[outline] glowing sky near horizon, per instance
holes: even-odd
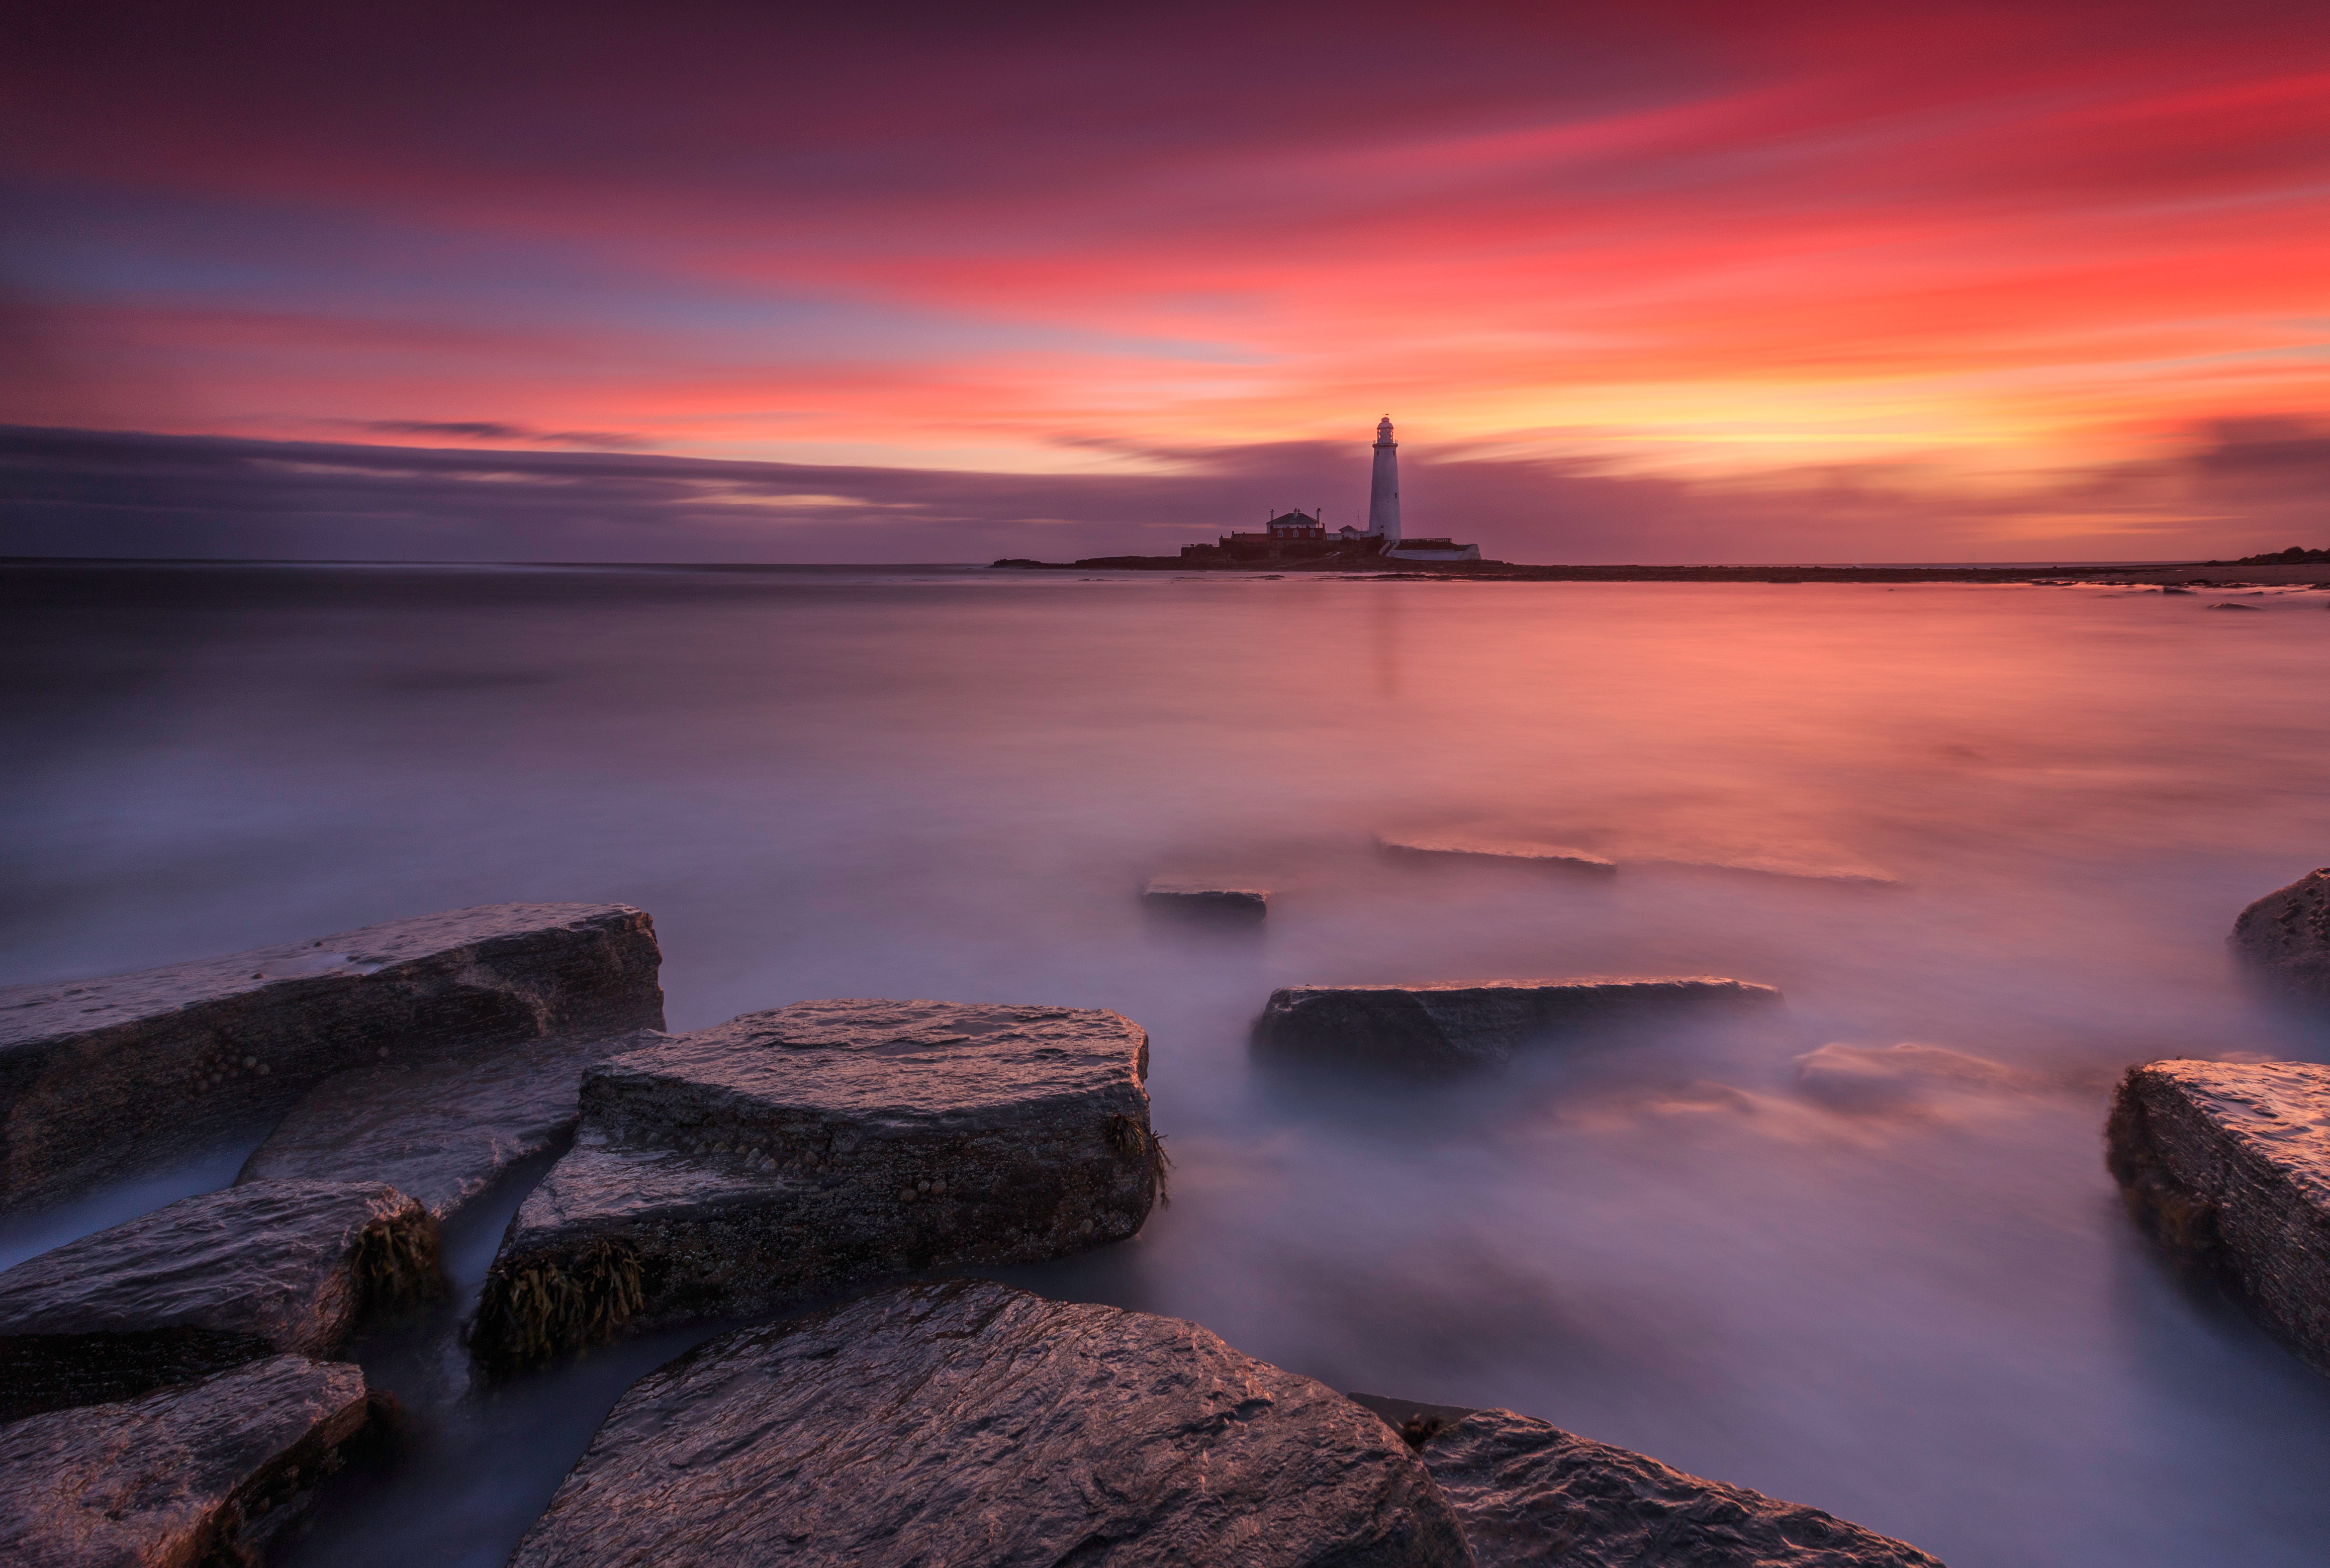
[[[15,20],[0,124],[11,359],[0,422],[403,444],[579,446],[781,461],[1035,471],[1168,469],[1184,453],[1264,441],[1358,440],[1388,409],[1407,442],[1445,455],[1585,455],[1616,469],[1724,473],[1836,463],[1916,463],[1974,484],[2159,451],[2212,420],[2316,417],[2330,405],[2330,8],[2306,5],[2070,5],[1359,7],[876,12],[848,24],[719,9],[511,11],[59,6]]]

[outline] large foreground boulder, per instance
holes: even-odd
[[[317,1483],[339,1465],[343,1448],[364,1432],[371,1417],[365,1379],[355,1364],[323,1364],[287,1354],[125,1402],[34,1416],[0,1429],[0,1559],[17,1568],[179,1568],[255,1563],[268,1542],[301,1514]]]
[[[336,1351],[368,1308],[427,1297],[442,1288],[437,1226],[417,1202],[385,1184],[268,1182],[190,1198],[28,1259],[0,1275],[0,1421],[40,1411],[128,1398],[255,1359],[287,1353],[319,1358]]]
[[[2330,1067],[2306,1063],[2242,1064],[2167,1060],[2131,1069],[2119,1087],[2107,1128],[2107,1163],[2137,1223],[2183,1267],[2225,1276],[2266,1325],[2317,1369],[2330,1373]]]
[[[663,1024],[658,951],[649,916],[626,905],[491,905],[365,927],[349,933],[103,979],[0,988],[0,1208],[22,1209],[60,1201],[109,1175],[165,1166],[240,1135],[262,1130],[320,1079],[343,1070],[413,1050],[444,1051],[556,1036],[601,1036]]]
[[[2313,1003],[2330,1003],[2330,868],[2322,868],[2249,905],[2238,917],[2228,942],[2237,955],[2272,988]]]
[[[1902,1542],[1873,1533],[1819,1510],[1686,1474],[1643,1455],[1574,1436],[1548,1423],[1500,1410],[1482,1410],[1451,1420],[1427,1418],[1407,1425],[1435,1482],[1455,1513],[1481,1568],[1942,1568],[1937,1559]]]
[[[245,1164],[236,1181],[302,1180],[387,1182],[421,1202],[441,1222],[485,1194],[518,1163],[568,1145],[578,1124],[580,1087],[585,1069],[613,1055],[658,1044],[669,1037],[642,1029],[604,1041],[556,1040],[506,1048],[488,1055],[375,1065],[336,1075],[309,1091]]]
[[[1718,1009],[1750,1009],[1777,1005],[1781,993],[1772,987],[1726,978],[1684,978],[1517,981],[1425,985],[1299,986],[1276,990],[1255,1026],[1255,1045],[1276,1052],[1343,1064],[1444,1071],[1504,1064],[1523,1045],[1556,1033],[1593,1026],[1684,1017]]]
[[[488,1370],[526,1365],[625,1327],[759,1313],[838,1288],[928,1267],[1043,1260],[1132,1236],[1162,1193],[1165,1156],[1148,1118],[1146,1033],[1116,1012],[1054,1007],[834,999],[755,1013],[601,1064],[585,1074],[578,1140],[514,1217],[481,1298],[472,1345]]]
[[[1243,1355],[1196,1325],[1102,1306],[1056,1303],[990,1282],[952,1281],[890,1290],[822,1314],[720,1337],[638,1382],[623,1398],[511,1560],[513,1568],[570,1568],[633,1563],[856,1568],[961,1563],[990,1568],[1141,1568],[1149,1564],[1237,1564],[1239,1568],[1469,1568],[1471,1560],[1449,1510],[1403,1442],[1376,1418],[1328,1387]]]

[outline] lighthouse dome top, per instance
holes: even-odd
[[[1393,424],[1388,413],[1380,420],[1377,428],[1377,437],[1379,444],[1388,444],[1393,442]]]

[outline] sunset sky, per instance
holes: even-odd
[[[2114,558],[2330,542],[2330,6],[2025,3],[2007,5],[872,8],[658,7],[39,6],[17,13],[0,54],[0,164],[6,184],[0,423],[262,442],[751,461],[750,470],[682,470],[667,558],[971,558],[972,547],[1158,548],[1295,504],[1346,517],[1364,489],[1368,432],[1391,412],[1410,468],[1410,531],[1457,532],[1516,558]],[[108,553],[119,540],[62,504],[48,460],[11,449],[7,538],[17,547]],[[428,528],[376,519],[382,556],[455,548],[440,518]],[[506,486],[643,470],[608,461],[508,467]],[[550,525],[522,537],[476,523],[478,546],[561,555]],[[476,491],[495,471],[464,459],[443,469]],[[578,525],[575,549],[615,547]]]

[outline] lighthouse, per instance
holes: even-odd
[[[1387,546],[1396,545],[1402,537],[1397,459],[1397,443],[1388,414],[1380,419],[1373,449],[1373,464],[1367,534],[1380,537]]]

